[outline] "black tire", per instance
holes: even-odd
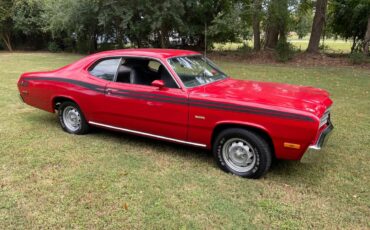
[[[89,130],[89,126],[81,110],[77,104],[71,101],[65,101],[60,104],[58,110],[58,116],[60,124],[63,130],[68,133],[72,134],[81,135],[86,134]],[[79,123],[78,127],[75,128],[77,129],[72,129],[65,123],[65,119],[63,118],[63,114],[66,109],[70,109],[73,108],[77,115],[77,111],[78,113]]]
[[[212,150],[217,163],[222,170],[246,178],[257,179],[263,176],[270,168],[272,159],[272,153],[268,144],[264,138],[253,132],[240,128],[232,128],[221,131],[217,136],[214,141]],[[252,162],[233,162],[238,160],[245,161],[247,160]],[[233,149],[238,148],[237,151]],[[233,161],[232,158],[237,159]],[[237,164],[240,163],[241,166]]]

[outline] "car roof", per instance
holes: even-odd
[[[95,55],[102,56],[126,56],[124,55],[132,56],[141,56],[157,58],[164,58],[164,59],[178,56],[199,55],[200,55],[200,53],[193,51],[188,50],[172,49],[164,49],[144,48],[138,48],[134,49],[125,49],[106,51],[98,53]]]

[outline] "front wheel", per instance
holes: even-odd
[[[243,177],[256,179],[262,177],[267,172],[271,165],[272,154],[268,144],[262,137],[250,131],[239,128],[231,128],[223,131],[217,136],[213,144],[213,153],[220,168],[227,172]]]
[[[84,116],[79,107],[76,103],[69,101],[67,101],[62,103],[59,107],[58,111],[58,115],[61,126],[63,130],[69,133],[79,135],[87,133],[89,129],[89,127]]]

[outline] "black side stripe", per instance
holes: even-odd
[[[111,95],[125,97],[131,98],[135,98],[152,101],[165,102],[167,103],[180,104],[186,105],[189,104],[186,100],[179,101],[168,99],[158,98],[154,96],[150,97],[143,95],[135,95],[128,93],[112,92]]]
[[[205,102],[204,100],[194,99],[190,99],[190,104],[193,106],[197,106],[201,107],[205,105],[209,108],[222,109],[234,110],[235,111],[248,113],[259,114],[263,114],[267,115],[280,117],[284,117],[301,120],[314,121],[309,117],[297,114],[295,114],[287,112],[283,112],[274,110],[258,108],[249,106],[239,106],[227,103],[219,103],[211,101],[209,101]]]
[[[257,108],[249,106],[240,106],[228,103],[222,103],[211,101],[207,101],[199,99],[193,99],[181,98],[174,96],[159,95],[145,92],[138,92],[130,90],[118,89],[114,89],[118,91],[114,91],[111,95],[123,97],[143,99],[144,100],[163,102],[168,103],[188,105],[198,107],[228,111],[247,113],[253,114],[264,115],[283,118],[299,120],[310,121],[315,121],[310,117],[302,115],[286,112],[277,111],[268,109]],[[105,94],[105,89],[97,85],[92,84],[85,82],[71,79],[52,77],[26,77],[25,80],[40,80],[61,82],[70,83],[76,85],[101,93]]]
[[[105,89],[97,85],[92,84],[85,82],[76,80],[63,78],[49,77],[26,77],[25,80],[39,80],[52,81],[70,83],[76,85],[82,86],[82,87],[90,89],[97,92],[104,93],[105,93]]]

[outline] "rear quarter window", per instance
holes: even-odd
[[[110,59],[107,59],[99,61],[91,67],[89,71],[91,75],[109,81],[113,81],[117,71],[119,65],[121,60],[120,58],[114,58]]]

